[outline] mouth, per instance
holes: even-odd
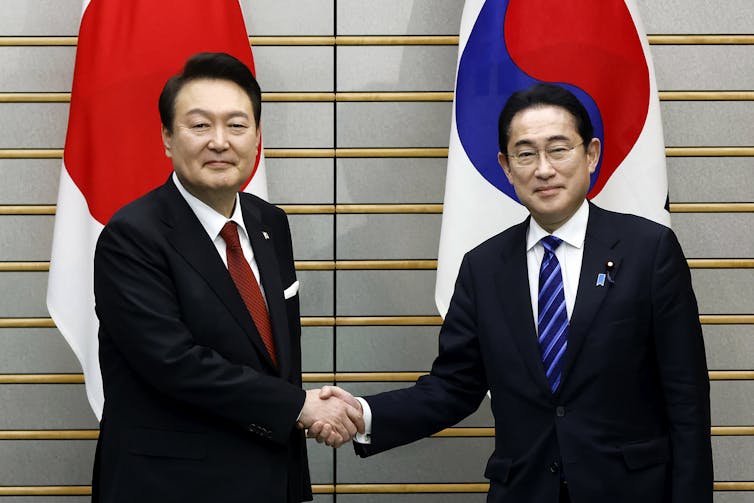
[[[213,168],[222,169],[234,166],[233,162],[225,160],[209,160],[204,163],[205,167]]]
[[[556,194],[561,188],[562,187],[556,186],[545,186],[543,187],[539,187],[535,189],[535,193],[536,193],[542,196],[551,196]]]

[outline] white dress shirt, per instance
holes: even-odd
[[[219,233],[229,220],[237,224],[240,243],[245,257],[249,264],[266,302],[266,297],[252,247],[244,223],[240,205],[240,198],[237,193],[233,213],[229,219],[194,196],[185,189],[174,171],[172,179],[179,191],[198,219],[212,241],[227,269],[226,243]]]
[[[589,206],[585,199],[575,214],[552,234],[564,242],[555,250],[555,254],[560,264],[564,283],[564,293],[566,301],[567,314],[569,321],[574,307],[583,256],[583,249],[589,213]],[[539,240],[551,233],[546,232],[532,217],[527,233],[527,264],[532,310],[536,327],[538,315],[538,304],[539,272],[544,253],[544,249]],[[365,425],[365,434],[356,433],[354,439],[357,443],[366,444],[371,444],[371,434],[372,416],[371,409],[367,401],[360,397],[356,397],[362,406]]]
[[[583,249],[589,213],[589,206],[586,199],[573,216],[551,234],[563,241],[554,252],[560,264],[564,287],[564,291],[568,319],[570,320],[574,307],[578,286],[583,256]],[[540,240],[550,234],[546,231],[532,218],[527,233],[527,266],[532,308],[535,326],[536,327],[538,316],[539,273],[544,254],[544,248]]]

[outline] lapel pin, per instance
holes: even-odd
[[[269,240],[269,235],[266,231],[262,231],[262,234],[265,240]]]
[[[611,274],[615,268],[615,264],[613,260],[608,260],[605,265],[606,269],[606,278],[609,283],[613,285],[614,281]]]
[[[606,274],[604,273],[599,273],[597,276],[596,282],[596,286],[603,287],[605,284]]]

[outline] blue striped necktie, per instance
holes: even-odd
[[[562,371],[562,362],[567,344],[568,321],[561,268],[554,251],[563,242],[555,236],[549,235],[540,240],[544,248],[544,255],[541,265],[539,276],[538,314],[538,338],[543,364],[551,390],[553,394],[560,384]]]

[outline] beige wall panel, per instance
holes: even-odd
[[[289,47],[265,46],[254,47],[254,54],[256,75],[263,92],[332,92],[334,88],[334,55],[333,48],[328,46],[318,47],[295,46]]]
[[[45,295],[47,284],[47,272],[0,272],[0,282],[3,286],[3,290],[11,294],[0,295],[0,317],[48,317],[45,301]]]
[[[754,314],[754,269],[698,269],[692,271],[692,278],[700,312],[706,314]]]
[[[331,271],[297,271],[297,279],[300,284],[299,292],[300,300],[300,308],[302,316],[333,316],[333,309],[334,273]]]
[[[724,492],[717,492],[714,494],[713,503],[751,503],[754,498],[754,494],[750,491],[726,491]]]
[[[405,159],[387,158],[385,159],[338,159],[336,163],[337,182],[336,195],[338,204],[367,203],[442,203],[444,195],[447,160],[443,158],[431,159]]]
[[[754,146],[754,128],[741,126],[748,124],[754,124],[754,101],[734,102],[682,102],[665,102],[661,104],[665,142],[667,146]]]
[[[25,496],[13,497],[2,497],[2,503],[91,503],[91,497],[89,496],[78,497],[72,496],[66,496],[62,501],[60,496],[52,496],[48,497],[44,496]]]
[[[452,91],[454,86],[455,71],[458,47],[453,46],[343,46],[337,48],[337,88],[338,92],[355,91]]]
[[[337,333],[337,372],[377,372],[422,371],[429,369],[438,351],[438,339],[439,327],[389,327],[339,327]]]
[[[337,103],[337,146],[341,148],[354,147],[447,147],[450,133],[451,103],[393,103]]]
[[[671,215],[672,226],[678,237],[687,258],[751,258],[754,250],[754,233],[740,231],[744,229],[754,229],[754,213],[676,213]]]
[[[333,350],[334,331],[334,327],[302,327],[302,337],[301,341],[302,353],[302,372],[332,372],[334,367],[333,362],[334,348]],[[327,295],[323,291],[322,295]]]
[[[0,148],[62,148],[64,144],[68,117],[69,103],[0,103]]]
[[[712,424],[719,426],[754,426],[754,418],[752,418],[752,410],[754,410],[754,380],[737,380],[735,381],[710,381],[711,414]]]
[[[55,47],[51,46],[0,46],[0,66],[4,69],[0,74],[0,92],[70,92],[72,86],[73,72],[76,48],[68,46]]]
[[[340,0],[337,4],[337,35],[399,35],[410,34],[423,35],[434,34],[445,35],[458,33],[463,3],[457,0]]]
[[[6,374],[25,373],[81,373],[81,366],[63,337],[57,329],[49,328],[0,328],[0,369]]]
[[[1,0],[0,7],[2,14],[0,18],[0,36],[44,36],[53,35],[66,36],[77,35],[82,7],[82,0]]]
[[[475,482],[487,482],[483,475],[487,460],[494,447],[492,438],[435,438],[422,440],[409,445],[391,450],[367,459],[358,458],[352,449],[341,449],[338,453],[337,463],[338,479],[339,483],[436,483],[452,481]]]
[[[332,204],[334,200],[334,159],[297,159],[267,158],[265,161],[266,165],[268,186],[268,196],[270,201],[276,204]]]
[[[713,437],[712,441],[713,451],[713,458],[715,481],[754,481],[754,464],[750,463],[754,452],[754,436],[750,436],[734,437],[730,436],[728,437]],[[754,491],[750,494],[754,497]]]
[[[433,493],[431,494],[350,494],[338,495],[338,503],[484,503],[486,500],[486,493]]]
[[[441,219],[441,215],[428,214],[420,215],[355,214],[337,216],[337,259],[431,259],[437,257]]]
[[[751,34],[751,29],[754,24],[754,8],[749,0],[638,0],[637,4],[647,33],[653,34],[664,33],[687,34],[691,33],[708,34]]]
[[[0,204],[16,205],[23,204],[55,204],[57,200],[58,184],[61,165],[61,159],[0,159]]]
[[[90,485],[96,440],[39,440],[37,441],[0,441],[0,464],[3,468],[0,472],[0,485]]]
[[[334,254],[333,215],[289,215],[288,217],[292,233],[293,249],[295,260],[333,260]]]
[[[0,215],[0,261],[40,261],[49,260],[50,256],[54,216],[49,215]]]
[[[271,35],[334,35],[334,0],[240,0],[247,28],[250,34],[254,36]]]
[[[754,74],[754,46],[750,45],[653,45],[651,51],[656,71],[657,84],[660,90],[704,91],[731,90],[750,90]]]
[[[313,439],[307,440],[307,448],[311,480],[313,484],[331,484],[334,480],[333,468],[334,468],[333,458],[335,454],[333,449],[319,444]]]
[[[67,429],[92,429],[98,427],[98,423],[89,406],[83,384],[2,384],[0,388],[0,403],[7,405],[0,408],[0,430]]]
[[[264,103],[263,108],[262,122],[263,140],[265,148],[333,148],[334,108],[331,103]]]
[[[754,194],[754,158],[749,157],[733,158],[721,158],[667,158],[667,165],[669,190],[671,202],[751,202]]]
[[[715,370],[729,370],[754,369],[754,325],[705,325],[703,328],[708,368]]]
[[[342,316],[381,316],[438,315],[434,302],[435,271],[387,271],[337,271],[336,280],[338,287],[336,293],[336,313]]]

